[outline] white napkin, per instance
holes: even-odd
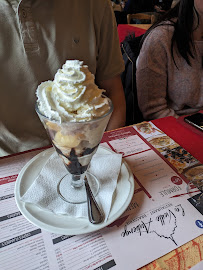
[[[51,155],[51,156],[45,165],[42,169],[39,175],[35,180],[30,187],[26,192],[21,198],[22,201],[31,203],[35,204],[41,208],[45,210],[54,212],[56,214],[63,214],[76,217],[83,217],[88,218],[87,203],[77,204],[72,204],[68,203],[61,199],[57,193],[57,185],[59,181],[67,172],[67,171],[60,157],[59,158],[56,152]],[[96,201],[102,210],[105,216],[105,221],[107,221],[110,211],[112,203],[113,198],[113,194],[116,188],[118,176],[120,172],[122,157],[122,155],[114,153],[110,154],[98,154],[96,153],[93,157],[90,164],[88,171],[95,175],[99,181],[100,185],[99,192],[96,197]]]

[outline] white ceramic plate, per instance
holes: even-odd
[[[110,224],[120,217],[127,208],[133,196],[134,192],[134,180],[133,175],[131,171],[125,161],[122,161],[121,171],[119,176],[118,181],[117,187],[115,191],[113,204],[107,221],[96,225],[91,224],[88,219],[82,218],[76,218],[66,215],[58,215],[53,213],[49,211],[44,210],[33,204],[28,203],[21,201],[21,198],[25,193],[31,185],[36,178],[48,159],[52,155],[55,150],[52,148],[44,151],[40,153],[30,160],[24,167],[19,174],[16,180],[15,189],[15,199],[18,207],[21,212],[25,218],[35,225],[43,229],[56,234],[74,235],[87,233],[102,229]],[[100,146],[97,151],[97,154],[111,154],[113,151]]]

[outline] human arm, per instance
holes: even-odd
[[[116,129],[120,127],[125,126],[126,114],[126,110],[125,97],[122,84],[121,79],[119,75],[118,75],[114,77],[106,80],[100,81],[97,82],[98,86],[101,88],[106,90],[106,95],[112,100],[114,108],[113,112],[106,130],[111,130]]]
[[[100,33],[97,37],[98,48],[97,67],[96,73],[95,77],[96,83],[99,87],[106,90],[106,95],[112,100],[114,107],[114,111],[112,115],[111,119],[107,128],[108,130],[118,128],[125,125],[125,98],[120,76],[123,71],[125,67],[120,48],[117,27],[114,14],[112,10],[109,5],[109,1],[107,1],[105,10],[104,15],[101,22],[100,28],[97,34]]]
[[[157,13],[164,13],[166,11],[164,10],[163,10],[161,6],[155,5],[154,8]]]
[[[137,71],[137,87],[138,101],[139,107],[143,115],[144,119],[149,120],[170,116],[178,117],[175,112],[169,105],[169,101],[167,95],[167,77],[164,75],[156,72],[147,67],[145,68]]]
[[[143,45],[140,53],[139,58],[136,75],[138,102],[139,106],[144,118],[148,120],[169,116],[178,117],[174,110],[170,106],[170,102],[173,98],[168,91],[168,84],[170,83],[168,80],[168,64],[169,62],[173,64],[173,60],[170,52],[171,36],[171,32],[162,32],[161,27],[157,27],[157,29],[153,30],[150,34],[146,39]]]

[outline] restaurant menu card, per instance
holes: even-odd
[[[198,236],[202,235],[203,229],[203,219],[201,211],[192,204],[190,197],[186,191],[187,184],[194,176],[198,178],[203,172],[202,164],[150,122],[144,122],[136,125],[105,133],[101,145],[123,155],[123,159],[127,162],[133,173],[135,181],[135,186],[133,199],[127,209],[121,217],[107,227],[99,231],[87,234],[74,236],[52,234],[35,226],[22,216],[15,203],[14,192],[15,181],[20,171],[29,160],[44,149],[30,151],[20,154],[10,156],[0,159],[0,270],[43,270],[47,269],[54,270],[97,270],[101,269],[134,270],[143,266],[173,250]],[[194,186],[192,196],[198,194],[199,190]]]

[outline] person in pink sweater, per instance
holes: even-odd
[[[181,115],[191,114],[203,109],[203,0],[180,0],[178,4],[162,17],[161,21],[157,21],[146,33],[142,42],[142,46],[137,63],[137,71],[136,75],[137,81],[138,104],[143,115],[144,119],[148,120],[160,118],[168,116],[173,116],[177,118]]]

